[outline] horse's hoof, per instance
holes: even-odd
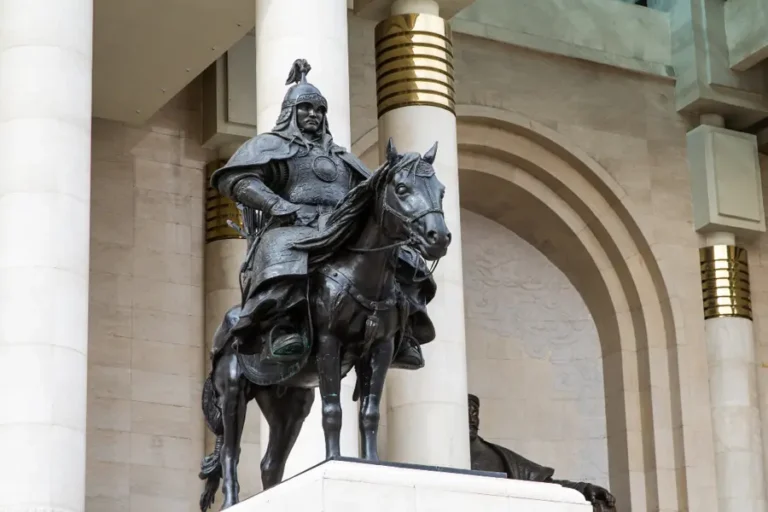
[[[225,495],[223,498],[223,503],[221,509],[222,511],[233,506],[239,502],[239,501],[236,494],[233,494],[229,495]]]

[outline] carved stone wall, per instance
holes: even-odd
[[[462,210],[462,223],[469,390],[481,398],[481,435],[488,440],[505,446],[539,463],[554,467],[561,478],[589,481],[608,487],[608,458],[601,347],[594,322],[581,296],[565,275],[540,252],[507,228],[470,211]]]

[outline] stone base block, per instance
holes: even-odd
[[[592,507],[577,491],[557,485],[510,480],[491,474],[404,465],[375,464],[349,461],[328,461],[296,476],[229,509],[232,512],[464,512],[592,512]]]

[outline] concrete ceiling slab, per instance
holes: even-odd
[[[93,116],[137,124],[143,123],[255,26],[255,0],[95,0],[94,13]]]

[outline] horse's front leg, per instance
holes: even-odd
[[[358,366],[358,378],[360,378],[361,404],[359,412],[359,425],[362,438],[362,457],[367,460],[379,461],[377,440],[380,418],[380,412],[381,400],[387,373],[393,357],[394,343],[392,339],[387,340],[375,343],[371,348],[370,355],[366,360],[366,364]]]
[[[340,401],[341,376],[340,347],[340,342],[337,337],[328,333],[318,333],[318,345],[317,362],[319,378],[319,384],[322,403],[322,424],[324,432],[326,449],[326,459],[341,457],[340,448],[340,436],[342,421],[342,413]]]

